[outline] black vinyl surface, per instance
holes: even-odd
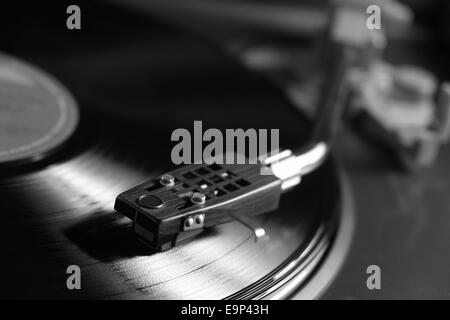
[[[80,108],[80,122],[77,131],[59,152],[39,162],[2,171],[0,182],[0,211],[3,216],[0,249],[3,253],[1,271],[3,276],[1,296],[7,298],[93,298],[209,299],[232,297],[262,297],[270,292],[278,280],[290,274],[282,269],[295,259],[296,267],[312,269],[304,273],[302,281],[312,272],[332,240],[339,207],[339,184],[336,170],[331,161],[316,173],[306,177],[299,188],[284,195],[280,209],[258,218],[270,235],[270,241],[254,243],[251,232],[237,223],[226,224],[208,231],[193,242],[163,253],[153,253],[137,240],[130,230],[131,221],[112,210],[115,197],[121,192],[170,168],[171,132],[177,128],[192,128],[194,120],[202,120],[204,127],[225,128],[280,128],[280,146],[295,146],[304,142],[309,132],[308,122],[294,110],[276,89],[260,76],[248,72],[216,49],[135,15],[122,12],[109,7],[92,4],[87,6],[86,23],[80,33],[72,33],[63,27],[56,27],[61,21],[51,18],[55,9],[47,11],[47,20],[26,11],[16,23],[21,32],[7,34],[2,50],[36,65],[59,79],[73,94]],[[82,290],[69,291],[66,287],[66,267],[72,264],[80,265],[82,272]],[[312,250],[315,256],[308,262]]]

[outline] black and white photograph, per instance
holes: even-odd
[[[234,319],[245,315],[255,319],[277,317],[284,307],[272,300],[450,300],[450,2],[443,0],[99,0],[45,1],[4,1],[0,6],[0,289],[0,300],[178,300],[170,311],[178,320],[185,317]]]

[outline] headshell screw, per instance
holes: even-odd
[[[195,221],[197,224],[202,225],[203,225],[204,219],[204,215],[198,215],[197,217],[196,215]]]
[[[175,179],[172,175],[168,174],[165,174],[160,177],[160,184],[167,187],[173,186],[175,183]]]
[[[192,217],[188,217],[190,218],[186,219],[185,224],[186,227],[191,227],[194,223],[194,219]]]
[[[200,192],[194,192],[191,197],[191,201],[195,204],[204,204],[206,201],[206,195]]]

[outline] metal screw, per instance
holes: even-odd
[[[204,220],[204,216],[202,215],[200,215],[196,217],[195,222],[198,224],[203,224]]]
[[[186,227],[191,227],[194,223],[194,219],[192,217],[188,217],[190,218],[186,219],[185,223]]]
[[[206,195],[202,193],[198,192],[194,192],[192,195],[191,200],[193,203],[198,204],[204,204],[206,201]]]
[[[160,177],[160,184],[167,187],[172,186],[175,184],[175,179],[172,175],[168,174],[165,174]]]

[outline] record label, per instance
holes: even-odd
[[[74,100],[67,90],[53,78],[41,71],[12,57],[0,54],[0,164],[20,164],[27,162],[40,160],[58,147],[70,137],[76,128],[79,116],[77,106]]]

